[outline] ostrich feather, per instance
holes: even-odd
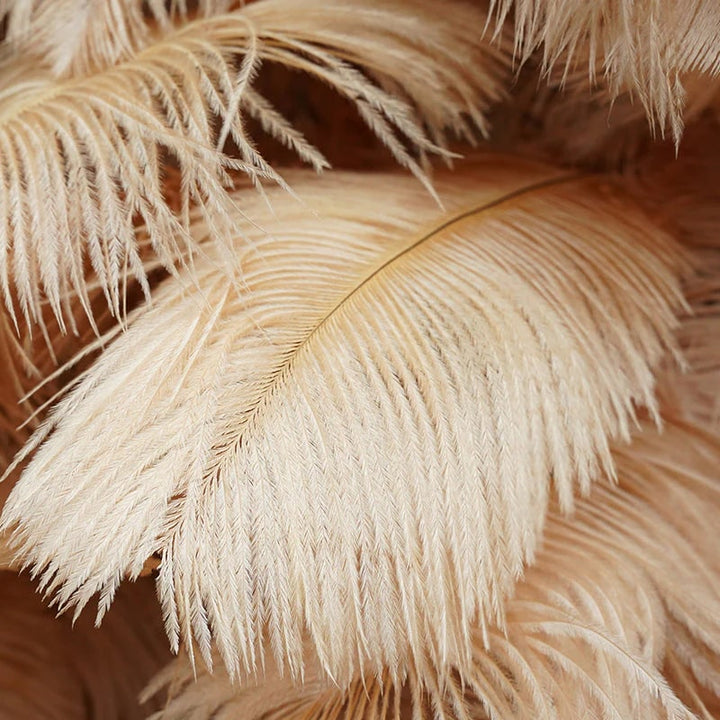
[[[516,53],[525,60],[540,47],[545,71],[551,75],[556,68],[563,70],[563,82],[576,77],[576,83],[600,84],[607,88],[610,100],[628,91],[641,102],[652,125],[662,128],[669,127],[677,141],[682,133],[682,116],[685,103],[685,75],[691,73],[705,74],[709,78],[720,74],[720,46],[717,41],[720,30],[720,7],[715,0],[556,0],[491,0],[490,6],[501,24],[512,11],[515,33]]]
[[[43,308],[42,333],[23,332],[19,335],[5,307],[0,307],[0,436],[0,466],[4,471],[35,428],[45,409],[61,391],[64,384],[80,373],[103,344],[97,337],[117,329],[118,318],[113,317],[107,305],[101,288],[96,285],[88,288],[86,305],[73,296],[65,298],[67,324],[59,323],[47,306]],[[138,286],[127,287],[124,310],[131,309],[143,299]],[[151,259],[144,263],[150,273],[157,269]],[[5,490],[0,490],[0,499],[5,499],[7,484]]]
[[[189,3],[184,0],[167,3],[163,0],[15,0],[0,6],[0,15],[7,15],[7,39],[12,55],[31,54],[36,62],[45,65],[57,76],[86,74],[126,59],[152,41],[158,30],[168,32],[174,24],[188,21],[192,17],[205,17],[223,13],[239,3],[232,0],[202,0],[196,3]],[[189,4],[197,5],[195,12],[190,12]]]
[[[627,186],[652,215],[658,218],[688,247],[702,251],[705,255],[695,263],[706,273],[711,272],[717,261],[712,260],[720,246],[720,237],[718,230],[720,223],[720,145],[717,141],[718,133],[717,122],[707,119],[696,124],[688,133],[678,156],[668,147],[655,147],[626,172]]]
[[[445,129],[471,137],[475,128],[485,128],[483,109],[501,93],[498,78],[504,67],[502,51],[479,45],[473,27],[485,16],[464,2],[448,2],[439,18],[428,0],[393,2],[346,0],[263,0],[232,13],[195,20],[151,43],[123,62],[87,76],[35,83],[18,94],[10,94],[0,112],[0,151],[2,174],[0,193],[0,288],[10,309],[14,311],[16,293],[21,313],[38,320],[44,296],[61,318],[64,297],[74,290],[85,304],[85,262],[89,262],[106,292],[110,306],[119,315],[127,276],[146,282],[137,244],[135,227],[142,223],[160,260],[170,269],[184,253],[194,250],[187,225],[188,205],[199,204],[221,240],[235,211],[226,191],[234,173],[244,171],[259,187],[265,180],[283,184],[282,178],[260,157],[244,127],[248,117],[256,120],[265,132],[292,148],[301,160],[321,171],[327,162],[253,87],[252,78],[260,62],[276,63],[317,78],[354,103],[365,122],[398,161],[428,183],[421,163],[428,153],[448,154],[442,147]],[[180,208],[170,208],[163,176],[173,162],[180,168]]]
[[[145,695],[168,693],[167,707],[153,715],[151,720],[227,720],[240,717],[250,720],[359,720],[412,719],[575,720],[579,718],[711,718],[702,697],[717,703],[720,658],[720,568],[714,542],[707,533],[720,511],[720,485],[716,482],[720,448],[717,439],[692,426],[670,421],[660,436],[647,425],[630,446],[616,449],[618,485],[595,484],[590,497],[580,499],[571,519],[554,508],[549,515],[542,549],[507,604],[507,630],[491,629],[487,641],[478,627],[472,633],[472,667],[460,670],[446,666],[429,684],[411,673],[399,683],[388,674],[355,679],[348,689],[333,687],[324,679],[319,663],[310,661],[303,683],[295,683],[271,670],[239,687],[222,672],[212,675],[202,670],[196,680],[187,657],[180,658],[160,673]],[[661,670],[689,697],[685,705],[670,688]]]
[[[608,168],[626,168],[637,162],[643,163],[647,154],[655,154],[659,144],[657,128],[648,125],[644,107],[627,91],[615,97],[603,86],[588,88],[580,83],[572,84],[568,87],[558,87],[559,83],[550,80],[546,87],[537,87],[537,73],[531,72],[524,75],[524,79],[529,85],[525,94],[531,99],[527,122],[537,129],[533,138],[535,144],[548,149],[552,156],[563,158],[566,162]],[[709,78],[705,75],[694,73],[683,78],[685,95],[682,117],[684,127],[691,129],[697,123],[702,123],[709,110],[718,104],[720,97],[720,76]],[[674,155],[679,147],[668,139],[666,143]],[[687,145],[687,130],[683,130],[682,150]],[[516,113],[516,108],[512,107],[510,113]],[[673,162],[668,158],[671,167]]]
[[[435,207],[412,179],[390,174],[336,174],[328,180],[292,176],[305,203],[278,205],[237,242],[239,272],[235,280],[217,268],[211,242],[184,283],[173,279],[157,290],[153,308],[140,314],[59,405],[17,461],[39,447],[6,504],[1,526],[14,529],[21,556],[37,570],[61,607],[82,606],[99,591],[101,616],[124,575],[136,576],[151,553],[160,552],[159,589],[172,646],[194,639],[209,663],[212,637],[232,675],[262,663],[265,638],[277,663],[295,675],[302,674],[302,636],[307,632],[327,674],[343,684],[359,666],[396,672],[470,661],[470,622],[502,622],[504,599],[536,546],[552,480],[563,509],[571,508],[574,486],[587,490],[595,475],[613,472],[607,439],[627,436],[637,402],[654,409],[652,369],[671,345],[684,262],[673,242],[604,178],[580,177],[508,157],[488,157],[436,181],[445,210]],[[259,217],[263,201],[252,195],[236,199]]]
[[[0,466],[6,468],[10,463],[14,454],[22,445],[27,437],[17,429],[29,414],[19,402],[25,393],[23,383],[25,374],[22,366],[26,356],[20,344],[16,338],[9,318],[4,312],[0,312],[0,365],[3,369],[3,373],[0,379]]]
[[[81,618],[73,627],[67,618],[57,618],[42,602],[27,577],[3,571],[0,575],[0,719],[5,720],[24,720],[30,718],[54,720],[140,720],[161,704],[156,701],[141,707],[138,697],[144,683],[170,659],[151,582],[142,581],[122,589],[115,605],[101,629],[94,628],[87,618]]]

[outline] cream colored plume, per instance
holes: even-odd
[[[227,14],[206,16],[184,24],[131,54],[121,63],[64,79],[37,79],[34,60],[21,56],[5,70],[26,80],[10,86],[0,110],[0,289],[9,308],[37,321],[45,297],[59,317],[63,315],[63,303],[72,290],[87,309],[86,272],[90,264],[116,315],[121,313],[125,284],[134,276],[149,292],[135,231],[143,223],[160,260],[169,268],[194,248],[187,221],[190,205],[199,205],[221,242],[234,232],[227,225],[236,213],[226,191],[240,172],[250,177],[255,184],[284,182],[257,151],[245,127],[250,119],[318,171],[327,166],[326,161],[252,85],[260,63],[279,64],[331,86],[339,97],[353,102],[365,123],[396,159],[427,183],[422,163],[428,154],[448,155],[443,148],[446,131],[471,139],[476,128],[485,129],[484,109],[499,96],[506,61],[501,50],[478,44],[475,29],[485,18],[481,11],[461,1],[446,2],[439,18],[430,0],[265,0]],[[100,10],[92,3],[80,3],[88,17],[101,13],[108,31],[106,14],[141,5],[115,1]],[[177,208],[170,205],[164,176],[174,163],[179,169]],[[63,12],[54,2],[40,4],[48,13]],[[69,12],[77,3],[60,2]]]
[[[5,0],[0,6],[0,14],[7,14],[7,29],[6,46],[13,55],[28,54],[33,57],[35,64],[43,64],[56,75],[75,75],[87,73],[126,59],[160,35],[169,31],[175,22],[187,21],[191,17],[205,17],[224,12],[243,3],[233,0],[201,0],[195,3],[179,0],[167,3],[163,0]],[[194,12],[189,9],[192,4],[197,6]]]
[[[596,483],[590,497],[579,500],[573,517],[567,518],[555,508],[549,514],[542,550],[508,602],[506,633],[493,628],[487,640],[478,626],[471,631],[472,663],[460,669],[445,665],[435,677],[422,680],[412,673],[399,684],[386,673],[379,677],[356,678],[346,690],[329,685],[317,660],[310,662],[302,686],[270,670],[237,686],[223,673],[200,672],[196,682],[189,659],[181,657],[156,678],[147,695],[169,692],[170,700],[165,709],[152,716],[153,720],[281,720],[381,720],[420,719],[575,720],[579,718],[712,719],[702,699],[720,690],[720,565],[715,544],[708,534],[720,512],[720,486],[717,482],[720,448],[717,439],[694,427],[670,421],[659,436],[647,424],[629,447],[615,449],[619,486]],[[673,678],[675,686],[670,688],[663,675]]]
[[[607,441],[628,436],[637,403],[654,410],[652,369],[671,344],[684,264],[674,243],[608,181],[490,155],[436,180],[442,211],[411,178],[390,174],[336,174],[324,180],[296,173],[291,180],[305,203],[288,203],[280,190],[269,196],[274,215],[253,192],[235,198],[261,226],[239,225],[237,277],[218,269],[217,246],[205,239],[192,275],[164,283],[154,295],[154,308],[142,312],[61,402],[24,453],[37,450],[5,507],[1,526],[15,529],[16,544],[61,608],[84,605],[99,591],[101,616],[123,577],[138,575],[149,555],[160,552],[159,591],[173,648],[195,642],[208,663],[213,639],[231,675],[264,666],[264,647],[291,676],[302,675],[303,637],[308,637],[326,674],[345,684],[357,670],[427,673],[451,663],[464,669],[472,665],[472,627],[503,622],[503,602],[535,548],[553,485],[563,509],[571,508],[575,487],[588,491],[592,478],[613,473]]]
[[[712,150],[717,131],[716,125],[706,120],[687,134],[678,158],[669,147],[655,149],[644,157],[641,165],[629,169],[625,184],[654,217],[686,246],[686,255],[695,269],[685,283],[684,294],[690,307],[690,314],[682,319],[677,335],[684,361],[684,372],[680,372],[677,364],[668,363],[659,381],[662,403],[677,415],[715,432],[720,428],[720,254],[720,191],[717,156]]]
[[[720,4],[715,0],[490,0],[490,5],[500,22],[513,15],[516,53],[525,60],[538,49],[545,72],[551,75],[558,67],[570,84],[598,85],[607,88],[610,100],[627,91],[644,107],[651,124],[661,129],[669,128],[677,141],[683,131],[682,117],[686,99],[685,74],[702,73],[707,81],[720,73]],[[579,92],[575,99],[580,109],[585,100]]]

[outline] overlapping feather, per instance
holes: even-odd
[[[642,104],[651,124],[661,130],[670,129],[677,142],[682,134],[686,94],[686,76],[694,73],[704,75],[705,83],[720,73],[720,5],[714,0],[544,0],[491,0],[490,5],[500,24],[511,16],[514,27],[516,53],[523,60],[539,50],[545,72],[551,76],[559,69],[562,84],[578,86],[584,90],[598,84],[608,92],[608,113],[610,101],[627,92]],[[574,99],[579,109],[586,100],[577,92]],[[574,128],[582,134],[581,125]]]
[[[126,59],[160,35],[171,31],[173,25],[185,22],[192,17],[207,17],[225,12],[241,4],[235,0],[202,0],[198,2],[154,0],[101,0],[11,0],[0,5],[0,15],[7,15],[6,63],[21,55],[32,57],[36,65],[44,65],[56,76],[87,74]]]
[[[537,719],[717,717],[720,710],[720,564],[716,540],[718,441],[684,420],[717,432],[719,418],[717,119],[703,109],[717,106],[720,12],[713,0],[499,0],[489,3],[501,21],[514,11],[515,44],[527,81],[498,115],[503,145],[516,150],[559,149],[566,160],[616,166],[650,147],[638,116],[679,138],[684,120],[709,124],[696,164],[660,154],[648,186],[633,189],[650,212],[644,213],[611,182],[496,156],[438,179],[442,210],[407,177],[350,174],[312,182],[301,173],[280,177],[249,135],[261,129],[318,171],[328,162],[296,129],[311,115],[312,137],[333,130],[331,157],[351,158],[342,143],[367,144],[339,113],[329,124],[295,75],[326,83],[427,187],[425,155],[445,155],[448,129],[470,141],[501,91],[507,56],[480,38],[484,2],[411,0],[261,0],[246,8],[230,0],[0,0],[5,36],[0,56],[0,283],[9,314],[0,313],[0,466],[6,466],[66,374],[53,369],[98,332],[112,346],[74,385],[11,471],[31,462],[3,517],[3,526],[61,608],[84,605],[99,591],[102,616],[123,577],[144,574],[161,558],[158,586],[172,645],[189,653],[157,679],[149,694],[172,682],[163,718]],[[134,694],[157,660],[157,623],[142,616],[151,598],[120,599],[98,637],[32,613],[23,581],[4,573],[0,716],[140,717]],[[128,333],[95,312],[98,287],[115,316],[125,316],[124,299],[132,277],[149,296],[147,236],[164,266],[193,265],[157,288],[155,307],[134,312]],[[640,403],[655,415],[654,376],[668,427],[658,436],[648,422],[629,448],[607,442],[627,436]],[[682,286],[692,314],[677,325],[685,260],[661,226],[692,247],[693,274]],[[227,194],[244,173],[261,192],[265,182],[298,186],[304,205],[282,192]],[[616,463],[620,486],[596,485],[568,520],[574,489],[611,475]],[[227,667],[192,684],[196,652]],[[40,324],[41,334],[18,340],[12,327],[17,311]],[[534,62],[548,75],[551,103],[538,96]],[[267,88],[290,96],[281,114],[269,105]],[[52,375],[33,397],[18,401],[44,375]],[[690,372],[679,374],[675,347],[682,350]],[[2,541],[0,567],[12,558]],[[271,72],[254,82],[262,62]],[[137,641],[152,626],[151,643]]]
[[[720,429],[720,311],[720,189],[718,185],[718,161],[720,157],[714,144],[717,131],[716,123],[705,120],[689,131],[678,158],[667,148],[656,148],[645,156],[640,166],[629,170],[626,184],[652,215],[686,246],[694,270],[683,290],[690,307],[690,314],[682,320],[677,339],[685,361],[685,372],[679,372],[677,365],[665,368],[660,384],[663,404],[677,415],[716,432]]]
[[[631,163],[642,162],[645,154],[651,154],[666,144],[673,154],[684,151],[687,145],[687,131],[683,135],[682,144],[678,144],[679,136],[674,138],[674,142],[656,127],[648,124],[644,107],[628,91],[614,98],[604,86],[589,88],[579,84],[559,88],[557,80],[538,86],[537,73],[529,69],[522,73],[516,90],[517,104],[530,97],[524,124],[532,130],[525,139],[530,147],[541,148],[568,163],[610,169],[627,168]],[[692,132],[718,104],[720,96],[720,76],[712,78],[695,73],[684,79],[685,97],[682,115],[683,124]],[[510,105],[506,108],[511,115],[516,115],[516,108]],[[516,135],[509,140],[517,147],[518,140]]]
[[[568,519],[555,507],[549,516],[543,548],[508,603],[506,632],[493,628],[487,638],[478,626],[472,633],[472,664],[468,667],[445,666],[429,682],[412,674],[398,682],[388,674],[357,679],[346,689],[329,686],[317,661],[309,663],[303,684],[295,684],[271,670],[237,687],[222,672],[212,675],[202,671],[196,681],[187,657],[179,659],[158,676],[146,695],[166,690],[171,698],[165,709],[152,716],[154,720],[227,720],[240,717],[250,720],[378,720],[406,718],[524,720],[573,720],[580,718],[711,718],[710,710],[720,694],[720,563],[714,542],[707,532],[720,512],[720,486],[717,481],[720,446],[717,439],[692,426],[670,421],[659,436],[647,424],[630,447],[616,448],[619,486],[596,484],[590,496],[579,500],[574,515]],[[663,674],[667,674],[677,687],[670,688]],[[687,699],[683,704],[673,690]]]
[[[327,165],[321,153],[306,142],[251,84],[260,62],[277,63],[317,78],[354,103],[365,122],[398,161],[424,180],[421,163],[426,154],[441,153],[446,129],[471,137],[476,128],[485,129],[483,110],[499,95],[504,63],[502,50],[479,45],[473,29],[484,17],[480,10],[459,1],[447,2],[439,18],[428,0],[378,1],[265,0],[224,15],[213,15],[189,22],[133,53],[123,62],[84,76],[23,82],[21,93],[9,92],[0,110],[0,289],[9,308],[37,321],[44,297],[61,317],[64,299],[73,290],[87,309],[86,274],[88,262],[106,291],[110,306],[119,315],[128,276],[145,284],[145,274],[137,246],[136,227],[142,223],[161,261],[169,268],[194,248],[186,220],[190,204],[200,205],[220,240],[231,232],[226,225],[235,212],[227,193],[234,172],[245,172],[255,184],[284,182],[256,150],[244,124],[249,117],[319,171]],[[173,164],[180,168],[179,209],[170,207],[164,177]],[[139,13],[140,3],[116,2],[99,14],[131,6]]]
[[[292,178],[306,205],[277,203],[258,228],[245,228],[237,245],[240,271],[234,281],[214,263],[212,243],[185,282],[169,281],[157,291],[154,308],[142,313],[65,398],[25,452],[40,446],[6,505],[1,526],[16,529],[16,542],[61,607],[82,606],[98,591],[102,615],[123,576],[138,574],[150,554],[160,552],[159,590],[173,647],[195,640],[208,663],[213,639],[231,675],[262,665],[266,639],[276,663],[300,675],[306,635],[327,674],[343,684],[358,670],[429,673],[439,666],[471,664],[471,623],[502,623],[504,600],[535,548],[552,482],[564,510],[571,506],[575,486],[587,490],[594,476],[613,473],[608,440],[628,436],[636,402],[654,409],[652,369],[671,346],[684,263],[673,242],[606,181],[493,155],[437,180],[445,211],[433,205],[413,179],[400,176],[337,174],[330,180]],[[261,199],[244,199],[260,217]]]

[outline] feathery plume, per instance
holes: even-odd
[[[236,278],[218,269],[210,241],[191,278],[169,280],[157,290],[153,308],[141,313],[62,401],[20,457],[36,452],[4,509],[2,528],[16,527],[17,546],[61,607],[84,605],[99,591],[101,616],[124,575],[137,576],[149,555],[160,552],[159,591],[173,648],[194,640],[209,663],[212,637],[232,675],[257,667],[268,637],[273,657],[294,676],[302,673],[302,638],[307,631],[327,675],[345,683],[360,666],[393,671],[471,662],[470,623],[502,623],[504,602],[525,562],[532,559],[553,482],[563,510],[572,507],[574,487],[587,491],[593,478],[613,471],[607,441],[628,436],[638,403],[654,409],[653,369],[672,343],[684,264],[675,244],[605,178],[579,176],[509,158],[490,156],[436,181],[445,210],[432,205],[413,179],[391,174],[335,174],[332,179],[292,176],[305,204],[284,204],[241,235]],[[253,194],[238,200],[259,218],[264,203]]]
[[[32,79],[21,83],[22,92],[9,92],[0,110],[0,289],[11,312],[39,321],[44,298],[62,319],[64,299],[73,291],[87,307],[87,264],[92,267],[116,316],[120,314],[126,279],[135,278],[150,293],[136,237],[138,224],[143,226],[160,261],[169,269],[195,249],[188,227],[189,207],[199,205],[220,241],[236,232],[232,225],[237,214],[227,193],[238,173],[247,175],[259,188],[263,182],[286,184],[257,151],[245,125],[252,118],[267,133],[292,149],[302,161],[321,171],[328,163],[252,86],[260,63],[277,63],[320,80],[354,103],[363,120],[399,163],[428,183],[423,165],[428,154],[449,155],[444,147],[446,130],[469,138],[486,127],[483,111],[499,96],[506,63],[502,50],[478,44],[473,28],[485,18],[481,11],[466,3],[452,0],[438,17],[430,0],[265,0],[226,14],[202,17],[177,28],[118,63],[84,76],[36,78],[32,58],[21,57],[10,67],[23,79],[32,68]],[[179,168],[179,211],[170,207],[164,177],[172,164]],[[95,3],[86,3],[86,13],[93,14]]]
[[[271,668],[238,687],[221,671],[213,675],[201,669],[196,677],[187,656],[178,659],[157,676],[144,695],[168,694],[168,703],[151,720],[229,720],[240,717],[250,720],[466,720],[575,720],[579,717],[709,720],[720,695],[720,565],[714,540],[708,533],[720,511],[720,487],[716,481],[720,452],[719,440],[695,427],[669,420],[662,435],[646,425],[629,447],[616,448],[618,486],[596,483],[590,496],[579,500],[571,519],[554,507],[548,518],[545,539],[534,566],[528,569],[508,603],[506,631],[492,628],[487,636],[477,627],[472,631],[472,664],[468,667],[445,666],[429,679],[410,673],[399,681],[387,673],[356,678],[347,689],[329,685],[317,660],[309,661],[303,683],[294,683]]]

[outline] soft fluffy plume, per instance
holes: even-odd
[[[507,718],[522,720],[575,720],[580,717],[710,720],[710,711],[703,701],[720,691],[720,569],[715,544],[707,533],[720,511],[720,490],[716,478],[720,447],[716,439],[695,427],[669,421],[661,435],[646,425],[630,446],[615,449],[619,485],[596,484],[590,496],[579,500],[574,515],[568,519],[555,507],[549,514],[542,550],[508,602],[506,632],[472,630],[472,661],[467,667],[451,667],[429,679],[411,674],[400,683],[386,673],[354,680],[346,691],[328,685],[317,661],[309,662],[304,684],[298,686],[272,670],[237,687],[222,672],[213,676],[202,671],[196,683],[188,658],[181,658],[157,677],[147,694],[159,693],[165,685],[171,701],[152,720],[227,720],[240,717],[250,720],[345,720]]]
[[[304,202],[265,210],[260,228],[248,227],[236,244],[240,271],[234,280],[213,261],[213,243],[183,283],[172,279],[157,291],[153,309],[143,311],[62,401],[19,459],[39,447],[5,507],[2,526],[14,528],[22,557],[36,569],[61,608],[84,605],[98,591],[102,615],[123,576],[137,574],[154,551],[163,554],[158,583],[172,645],[195,642],[209,664],[212,638],[232,675],[262,664],[266,639],[275,661],[294,675],[302,674],[303,639],[307,634],[327,674],[344,684],[360,666],[377,671],[432,673],[437,666],[471,664],[471,623],[503,623],[503,602],[535,548],[553,482],[562,509],[570,509],[576,486],[587,491],[592,478],[613,472],[608,440],[628,436],[637,403],[654,410],[652,369],[672,344],[676,310],[682,308],[679,280],[686,267],[676,245],[609,182],[492,155],[436,180],[445,211],[433,205],[411,177],[337,174],[330,180],[291,176]],[[252,194],[235,198],[260,218],[263,202]]]
[[[558,69],[563,84],[585,88],[598,84],[607,90],[609,102],[627,92],[642,104],[651,124],[661,130],[669,128],[677,142],[682,134],[686,75],[692,73],[704,75],[704,83],[720,73],[720,5],[713,0],[492,0],[490,4],[500,24],[511,15],[514,24],[516,53],[521,60],[527,60],[536,50],[540,54],[545,72],[552,77]],[[586,101],[581,92],[574,98],[579,108]]]
[[[7,31],[5,51],[10,56],[30,55],[36,65],[44,65],[56,76],[87,74],[126,59],[158,37],[171,31],[174,23],[179,23],[197,17],[207,17],[225,12],[244,3],[234,0],[202,0],[198,2],[151,0],[7,0],[0,4],[0,15],[7,13]]]
[[[321,171],[327,164],[320,151],[308,144],[252,85],[260,63],[276,63],[318,79],[355,104],[364,121],[395,158],[427,183],[422,163],[428,154],[444,154],[446,130],[471,140],[477,129],[486,130],[484,110],[499,97],[506,61],[501,49],[478,44],[474,29],[485,20],[481,10],[458,0],[445,3],[440,17],[429,0],[331,0],[265,0],[227,14],[202,17],[169,31],[155,42],[130,53],[123,63],[71,78],[39,77],[33,58],[10,65],[12,81],[0,110],[0,288],[9,309],[39,321],[44,297],[62,319],[64,301],[73,291],[88,311],[86,272],[90,263],[116,316],[120,314],[128,278],[136,278],[150,294],[136,236],[137,225],[143,225],[161,262],[169,269],[195,248],[188,228],[190,205],[200,206],[219,243],[233,234],[236,212],[227,193],[238,174],[247,175],[258,188],[265,182],[284,184],[282,177],[259,155],[245,125],[251,117],[264,131],[292,149],[302,161]],[[165,176],[172,165],[179,167],[177,208],[169,204]],[[89,16],[95,4],[83,3]]]

